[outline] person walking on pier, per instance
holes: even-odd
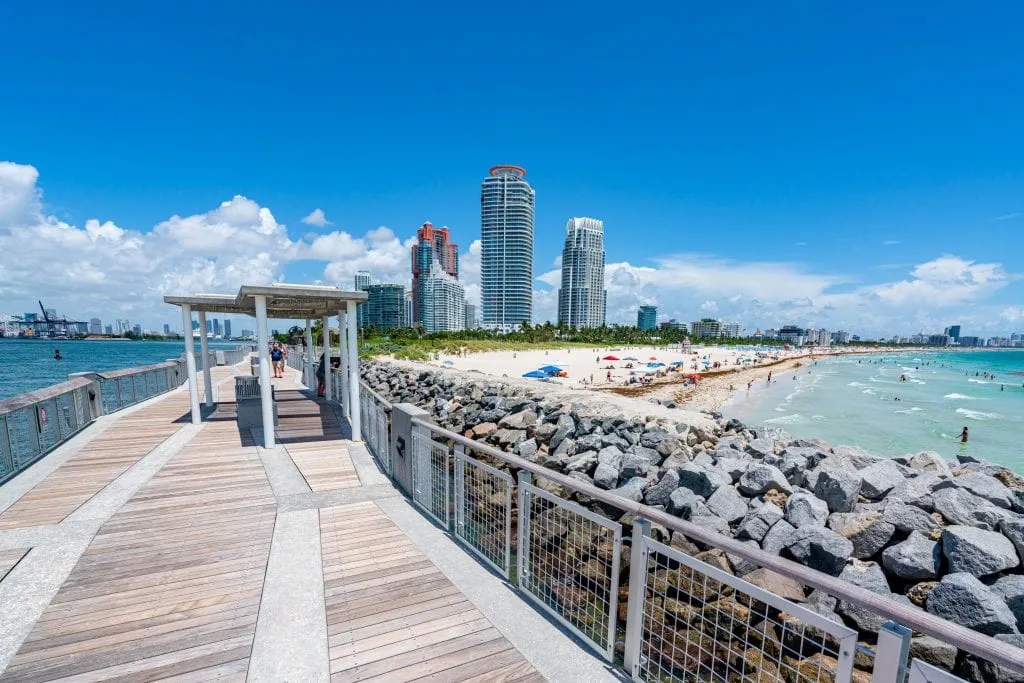
[[[274,373],[273,378],[283,378],[284,353],[279,343],[276,343],[272,349],[271,353],[271,357]]]

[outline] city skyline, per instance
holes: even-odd
[[[582,29],[604,40],[605,50],[572,51],[563,36],[581,28],[579,13],[560,5],[538,23],[527,14],[455,13],[416,7],[396,15],[377,7],[263,8],[219,2],[204,23],[177,7],[158,15],[146,4],[124,12],[58,1],[58,8],[29,5],[11,17],[3,47],[20,66],[0,74],[6,106],[0,109],[0,130],[16,130],[0,152],[0,299],[12,313],[34,310],[38,298],[81,319],[121,317],[154,329],[165,321],[164,293],[233,292],[243,282],[318,282],[349,285],[358,269],[408,287],[410,242],[427,216],[449,225],[459,246],[460,278],[470,302],[481,305],[480,181],[494,164],[520,164],[535,191],[533,262],[527,286],[534,323],[557,319],[562,228],[568,216],[599,216],[605,223],[607,321],[629,324],[641,304],[656,303],[666,317],[689,321],[708,315],[764,329],[786,325],[853,330],[873,336],[943,330],[950,320],[961,320],[965,335],[1007,335],[1024,328],[1024,139],[1019,134],[1024,98],[1014,85],[1024,62],[1018,34],[1024,6],[930,7],[924,23],[916,7],[832,6],[667,7],[662,17],[587,15]],[[477,58],[501,39],[532,45],[492,88],[490,60]],[[121,38],[79,50],[81,33],[95,28]],[[362,69],[351,69],[376,47],[377,29],[386,31],[389,49]],[[164,34],[192,36],[204,49],[183,54]],[[408,114],[410,96],[446,103]],[[434,37],[432,51],[417,48],[424,30]],[[308,93],[317,93],[318,107],[295,106]],[[254,34],[274,42],[271,52],[248,39]],[[37,37],[44,28],[51,44],[39,54]],[[274,106],[240,107],[257,95]]]

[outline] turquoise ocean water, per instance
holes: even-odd
[[[721,412],[753,426],[760,426],[772,432],[793,437],[820,438],[832,444],[857,445],[874,454],[889,456],[931,450],[950,458],[963,451],[1024,472],[1024,350],[886,354],[882,356],[849,356],[805,365],[796,371],[778,375],[770,386],[761,381],[752,391],[739,393]],[[965,447],[958,442],[962,427],[968,426],[971,438]],[[984,378],[984,372],[995,375],[995,379]]]
[[[0,357],[3,361],[0,377],[0,398],[5,398],[65,381],[70,373],[113,370],[161,362],[184,354],[184,344],[180,341],[55,341],[0,338]],[[239,343],[210,342],[210,348],[235,348]],[[61,361],[52,360],[54,348],[59,348],[63,357]],[[195,346],[198,354],[199,348],[198,341]]]

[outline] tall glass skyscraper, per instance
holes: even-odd
[[[425,296],[425,282],[432,268],[437,262],[443,271],[454,278],[458,279],[458,247],[450,242],[450,230],[446,227],[435,229],[430,222],[426,222],[417,230],[417,243],[413,245],[411,251],[413,310],[413,321],[426,324]]]
[[[657,307],[653,305],[644,305],[639,307],[638,314],[637,327],[641,330],[653,330],[657,329]]]
[[[368,291],[371,284],[371,275],[369,271],[362,270],[355,273],[354,280],[354,287],[356,291]],[[367,326],[366,315],[366,306],[367,302],[362,302],[357,304],[357,327],[362,328]]]
[[[367,285],[368,300],[359,307],[365,311],[364,316],[365,327],[375,327],[379,331],[386,331],[404,326],[405,308],[405,286],[398,284]]]
[[[603,326],[605,322],[606,294],[604,284],[605,253],[603,246],[603,221],[591,218],[573,218],[568,221],[562,257],[562,275],[559,299],[558,320],[560,324],[575,328],[590,328]]]
[[[525,169],[509,164],[492,167],[482,184],[481,199],[481,272],[483,325],[489,328],[510,329],[532,320],[535,192],[525,180]]]

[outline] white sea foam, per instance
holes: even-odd
[[[987,400],[982,398],[956,393],[950,393],[942,397],[946,399],[957,400]]]
[[[861,387],[866,386],[860,382],[854,381],[847,383],[847,386],[854,387]]]
[[[955,412],[969,419],[980,420],[986,420],[995,419],[1001,417],[996,413],[992,413],[973,410],[962,408],[958,408]]]
[[[968,380],[968,382],[980,384],[989,384],[990,382],[984,380],[974,379],[973,378]]]
[[[872,389],[869,388],[862,390],[861,394],[874,395],[875,395],[875,393]]]
[[[804,418],[801,414],[797,413],[770,419],[765,421],[766,423],[777,424],[792,424],[802,422]]]

